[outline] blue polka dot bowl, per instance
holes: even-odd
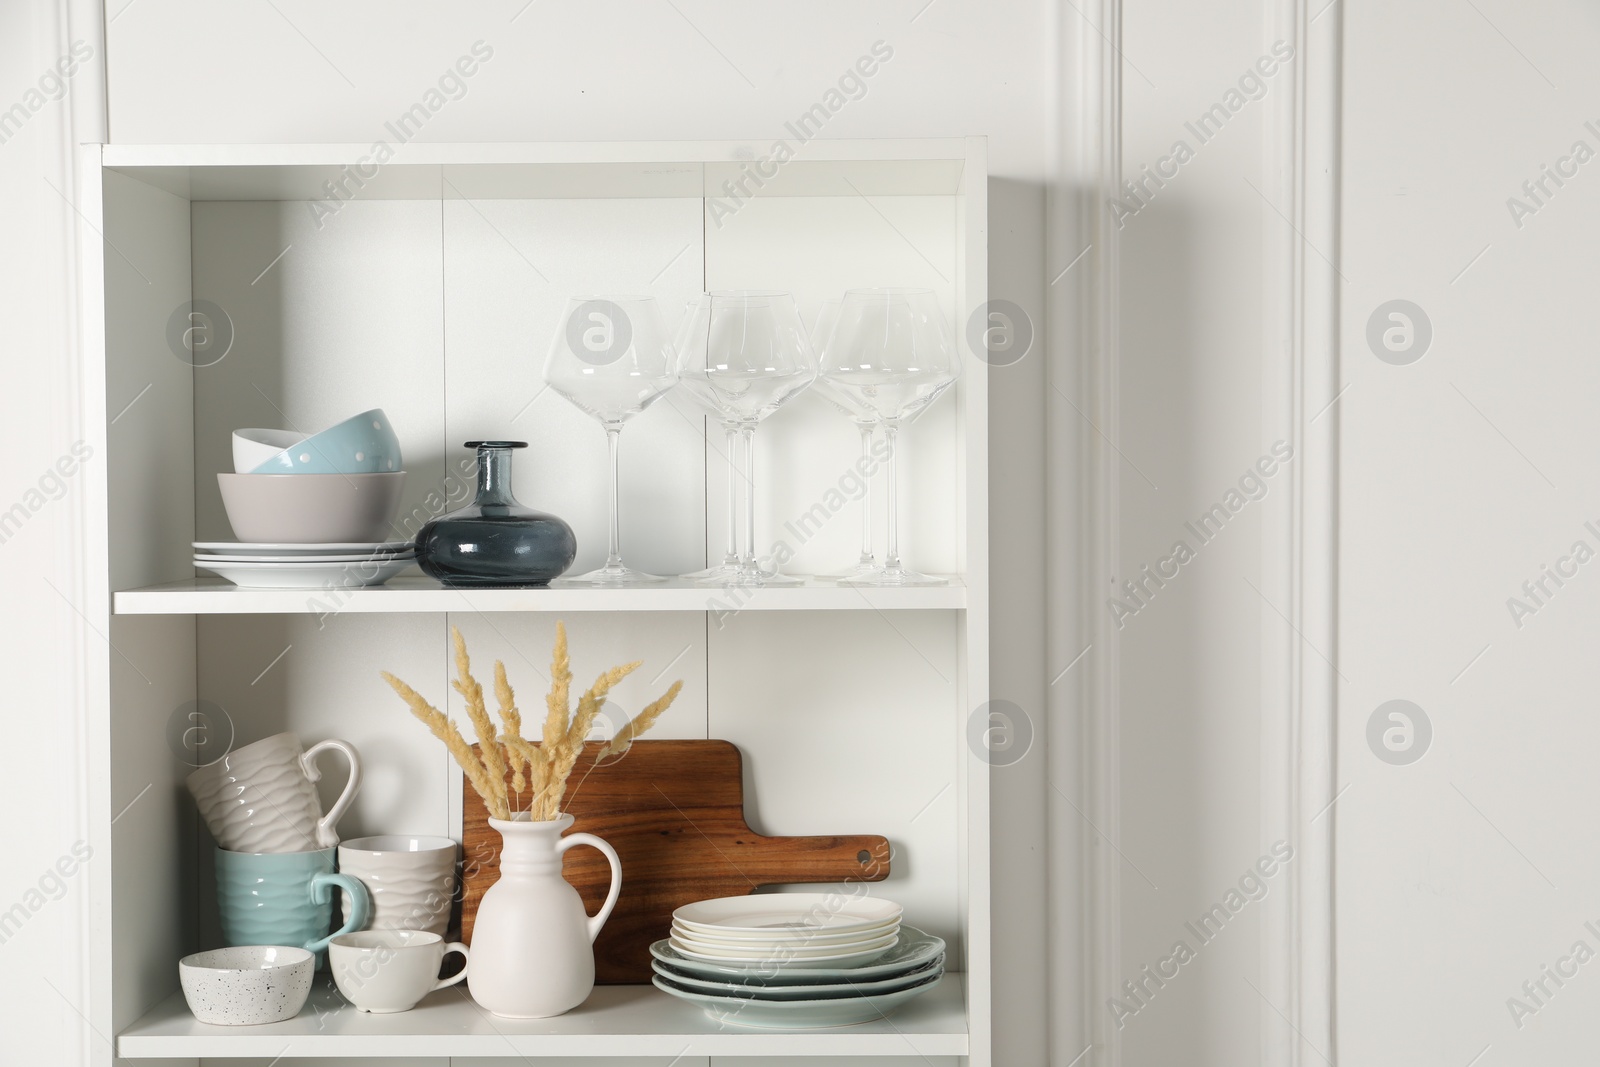
[[[214,1025],[258,1025],[290,1019],[298,1015],[307,1000],[312,981],[316,957],[304,948],[277,946],[240,946],[210,950],[185,957],[179,961],[180,981],[188,1006],[199,1022]]]
[[[247,472],[253,474],[336,474],[395,473],[403,470],[400,442],[382,409],[372,409],[347,419],[286,447]]]

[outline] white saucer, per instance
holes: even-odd
[[[414,558],[334,563],[313,563],[290,560],[275,562],[226,562],[198,555],[193,562],[196,567],[213,572],[241,587],[250,588],[300,588],[312,590],[360,588],[380,585],[415,564]]]
[[[229,542],[193,542],[192,546],[198,553],[288,557],[296,557],[308,555],[358,554],[364,558],[376,554],[390,554],[413,549],[414,541],[402,541],[339,543],[257,543],[233,541]]]

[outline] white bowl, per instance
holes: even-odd
[[[262,428],[246,428],[235,430],[232,435],[234,470],[238,473],[250,473],[279,454],[304,440],[305,436],[298,431]]]
[[[309,543],[378,541],[391,534],[390,525],[398,511],[405,478],[404,472],[369,474],[252,474],[218,473],[217,478],[227,516],[238,539],[245,542]]]
[[[199,1022],[216,1025],[259,1025],[296,1017],[305,1004],[311,985],[316,958],[304,948],[279,946],[240,946],[207,951],[185,957],[179,961],[180,980],[186,1001]]]

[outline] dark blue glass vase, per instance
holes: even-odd
[[[473,503],[424,524],[416,538],[416,558],[422,571],[448,587],[542,587],[571,567],[577,552],[573,530],[563,519],[522,506],[511,493],[511,450],[527,447],[526,441],[481,441],[464,443],[478,452],[478,489]]]

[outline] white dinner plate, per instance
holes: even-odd
[[[854,967],[871,963],[895,948],[898,938],[887,938],[883,943],[851,952],[835,954],[811,955],[785,951],[763,952],[740,956],[706,953],[690,947],[679,941],[669,940],[670,947],[679,955],[699,962],[753,966],[770,966],[795,969]]]
[[[674,921],[691,930],[702,930],[707,933],[737,933],[768,935],[803,929],[840,933],[871,928],[901,917],[903,910],[898,903],[871,897],[843,898],[837,893],[779,893],[711,899],[680,906],[673,914]]]
[[[195,557],[194,566],[215,573],[241,587],[250,588],[301,588],[311,590],[359,588],[379,585],[415,564],[412,558],[344,563],[311,563],[292,561],[261,563],[222,562],[205,557]]]
[[[707,995],[760,1000],[816,1000],[869,995],[893,992],[920,984],[942,972],[943,954],[918,969],[891,977],[873,980],[830,982],[805,985],[779,984],[765,982],[758,978],[743,982],[711,980],[683,973],[658,960],[652,960],[652,971],[678,985]]]
[[[228,542],[193,542],[192,547],[199,553],[212,554],[284,557],[297,557],[309,555],[354,554],[363,556],[411,551],[414,547],[414,541],[324,543],[276,543]]]
[[[690,928],[674,920],[671,929],[673,934],[687,939],[735,947],[774,943],[801,944],[816,946],[874,939],[897,932],[901,920],[897,918],[873,926],[840,931],[799,928],[792,930],[769,930],[760,934],[737,932],[711,932],[704,928]]]
[[[864,949],[882,944],[893,944],[898,935],[898,927],[879,928],[862,935],[822,939],[820,935],[808,936],[803,932],[792,937],[735,941],[697,936],[674,925],[669,935],[672,941],[708,955],[724,955],[734,958],[763,958],[781,951],[807,955],[836,954]]]
[[[651,980],[656,987],[673,996],[699,1005],[709,1017],[723,1024],[760,1028],[805,1029],[845,1026],[884,1019],[895,1009],[936,986],[943,975],[938,975],[911,987],[881,994],[830,999],[773,1001],[709,995],[677,984],[670,979],[657,975]]]
[[[763,962],[708,962],[687,957],[673,949],[667,939],[656,941],[648,948],[652,957],[672,969],[708,979],[743,982],[756,980],[775,985],[795,985],[888,978],[917,969],[944,955],[946,947],[943,939],[902,923],[897,945],[874,962],[858,964],[853,967],[821,966],[798,969],[786,965]]]
[[[197,554],[195,558],[198,565],[204,566],[208,562],[241,563],[269,563],[275,566],[293,566],[306,563],[357,563],[367,561],[384,561],[414,558],[413,552],[408,550],[404,552],[391,552],[364,554],[339,554],[292,556],[210,554]]]

